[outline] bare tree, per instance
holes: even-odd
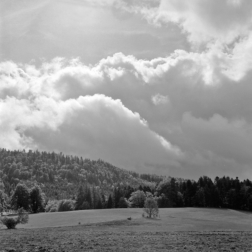
[[[145,201],[144,207],[143,211],[147,213],[147,217],[150,218],[155,218],[157,217],[159,212],[158,205],[156,201],[153,197],[148,197]]]

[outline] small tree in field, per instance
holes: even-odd
[[[21,207],[18,211],[18,217],[6,217],[8,216],[2,217],[0,218],[0,222],[4,225],[9,229],[15,229],[16,225],[19,224],[24,224],[28,223],[29,217],[27,212],[22,208]]]
[[[158,216],[159,208],[158,210],[158,205],[156,201],[153,197],[147,197],[145,201],[144,207],[143,211],[147,213],[147,217],[150,218],[156,218]]]

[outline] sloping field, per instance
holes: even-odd
[[[160,209],[160,219],[156,220],[150,220],[142,218],[142,209],[131,208],[127,209],[116,209],[94,210],[89,210],[54,213],[43,213],[30,215],[29,223],[25,225],[20,225],[16,228],[39,228],[52,227],[75,226],[81,224],[81,225],[94,224],[114,221],[125,220],[129,217],[138,220],[143,224],[136,226],[139,230],[144,229],[149,225],[153,230],[172,231],[193,231],[216,230],[252,230],[252,213],[225,209],[182,208],[176,208]]]
[[[161,220],[159,225],[159,229],[169,231],[190,231],[221,230],[247,230],[252,231],[252,213],[248,212],[237,211],[228,209],[194,208],[170,208],[166,209],[161,209],[160,212]]]
[[[81,224],[90,224],[97,223],[114,221],[127,219],[127,217],[140,218],[142,213],[142,209],[130,208],[132,209],[115,209],[93,210],[86,210],[66,212],[47,213],[31,214],[29,217],[29,223],[24,225],[17,226],[17,228],[35,228],[54,227],[73,226]]]

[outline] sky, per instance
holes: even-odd
[[[94,159],[100,158],[118,167],[137,172],[195,179],[205,175],[212,178],[226,176],[252,179],[252,7],[252,1],[247,0],[58,0],[0,0],[0,148],[52,151]]]

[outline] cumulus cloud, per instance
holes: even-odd
[[[9,61],[0,63],[0,146],[13,149],[35,148],[60,151],[92,158],[101,158],[128,169],[146,172],[156,170],[170,175],[194,177],[198,175],[221,176],[227,172],[233,175],[249,176],[252,162],[250,152],[252,145],[252,102],[251,98],[252,88],[250,83],[252,62],[251,3],[245,0],[229,0],[217,2],[210,0],[200,0],[184,1],[180,0],[148,1],[114,1],[103,1],[84,1],[91,6],[112,8],[113,14],[120,19],[127,19],[127,13],[139,14],[153,24],[162,26],[168,23],[178,25],[191,44],[191,52],[183,50],[176,50],[168,56],[156,57],[151,60],[138,59],[134,56],[120,53],[105,57],[95,64],[91,65],[85,63],[80,59],[55,58],[51,61],[44,61],[41,65],[19,64]],[[81,1],[74,1],[79,5]]]
[[[219,81],[214,76],[214,70],[221,71],[229,77],[236,81],[241,80],[251,68],[251,45],[252,33],[251,29],[252,21],[252,2],[248,0],[226,0],[219,2],[208,0],[203,1],[199,0],[186,1],[182,0],[159,0],[151,1],[147,0],[135,1],[134,0],[128,1],[121,0],[113,1],[106,1],[107,6],[114,6],[117,11],[139,14],[153,24],[161,26],[164,24],[171,23],[180,27],[183,33],[187,36],[188,40],[191,44],[194,54],[189,56],[196,58],[205,64],[204,70],[205,82],[210,83]]]
[[[31,137],[38,146],[43,149],[61,150],[67,153],[75,153],[91,158],[101,158],[109,161],[121,167],[131,169],[135,169],[142,172],[146,170],[145,162],[162,163],[169,163],[174,165],[178,165],[177,161],[181,158],[182,152],[176,147],[171,145],[167,140],[150,130],[146,122],[140,118],[139,114],[133,112],[128,109],[118,100],[114,100],[103,95],[93,95],[95,96],[80,97],[75,100],[68,100],[58,105],[60,111],[66,109],[64,120],[58,127],[56,131],[52,131],[44,128],[32,128],[26,130],[26,134]]]
[[[168,57],[144,60],[119,53],[104,59],[94,65],[86,65],[77,59],[69,61],[62,58],[57,58],[50,62],[44,62],[39,67],[29,64],[16,64],[12,62],[2,62],[0,66],[1,72],[0,99],[0,135],[1,147],[12,148],[35,148],[60,151],[92,158],[103,158],[121,167],[144,172],[154,171],[179,176],[194,176],[195,174],[222,175],[229,169],[232,174],[237,175],[236,167],[240,166],[240,173],[248,175],[251,162],[250,151],[252,143],[251,93],[250,74],[246,73],[239,83],[220,67],[222,60],[209,51],[204,54],[177,51]],[[228,62],[232,65],[232,58]]]
[[[37,148],[47,150],[63,151],[67,153],[76,154],[95,159],[100,158],[107,160],[121,167],[146,172],[151,170],[157,164],[167,165],[167,169],[171,166],[179,166],[179,161],[183,156],[182,150],[149,128],[148,123],[138,114],[125,107],[120,100],[103,95],[93,94],[87,96],[85,93],[97,93],[107,81],[112,83],[117,79],[122,77],[122,73],[115,67],[118,63],[116,57],[93,67],[84,66],[77,60],[67,63],[62,59],[56,59],[49,63],[45,63],[39,68],[29,65],[17,65],[10,62],[2,63],[1,71],[1,86],[0,115],[1,119],[0,124],[1,133],[0,138],[3,147],[14,149],[31,148]],[[145,165],[152,162],[153,167]],[[70,92],[72,87],[76,92]],[[124,69],[122,64],[121,69]]]
[[[251,29],[252,21],[252,3],[248,0],[226,0],[219,2],[208,0],[203,1],[199,0],[186,1],[182,0],[163,0],[161,1],[156,1],[154,5],[148,5],[143,3],[146,1],[139,1],[140,4],[131,4],[127,7],[129,4],[119,4],[118,6],[126,11],[139,14],[145,18],[151,23],[155,25],[161,26],[172,23],[180,27],[190,43],[192,51],[194,51],[194,55],[191,56],[205,62],[205,82],[211,83],[219,81],[214,78],[214,69],[221,71],[229,77],[236,81],[241,80],[251,68],[251,43],[252,33]],[[120,3],[125,1],[119,1]]]

